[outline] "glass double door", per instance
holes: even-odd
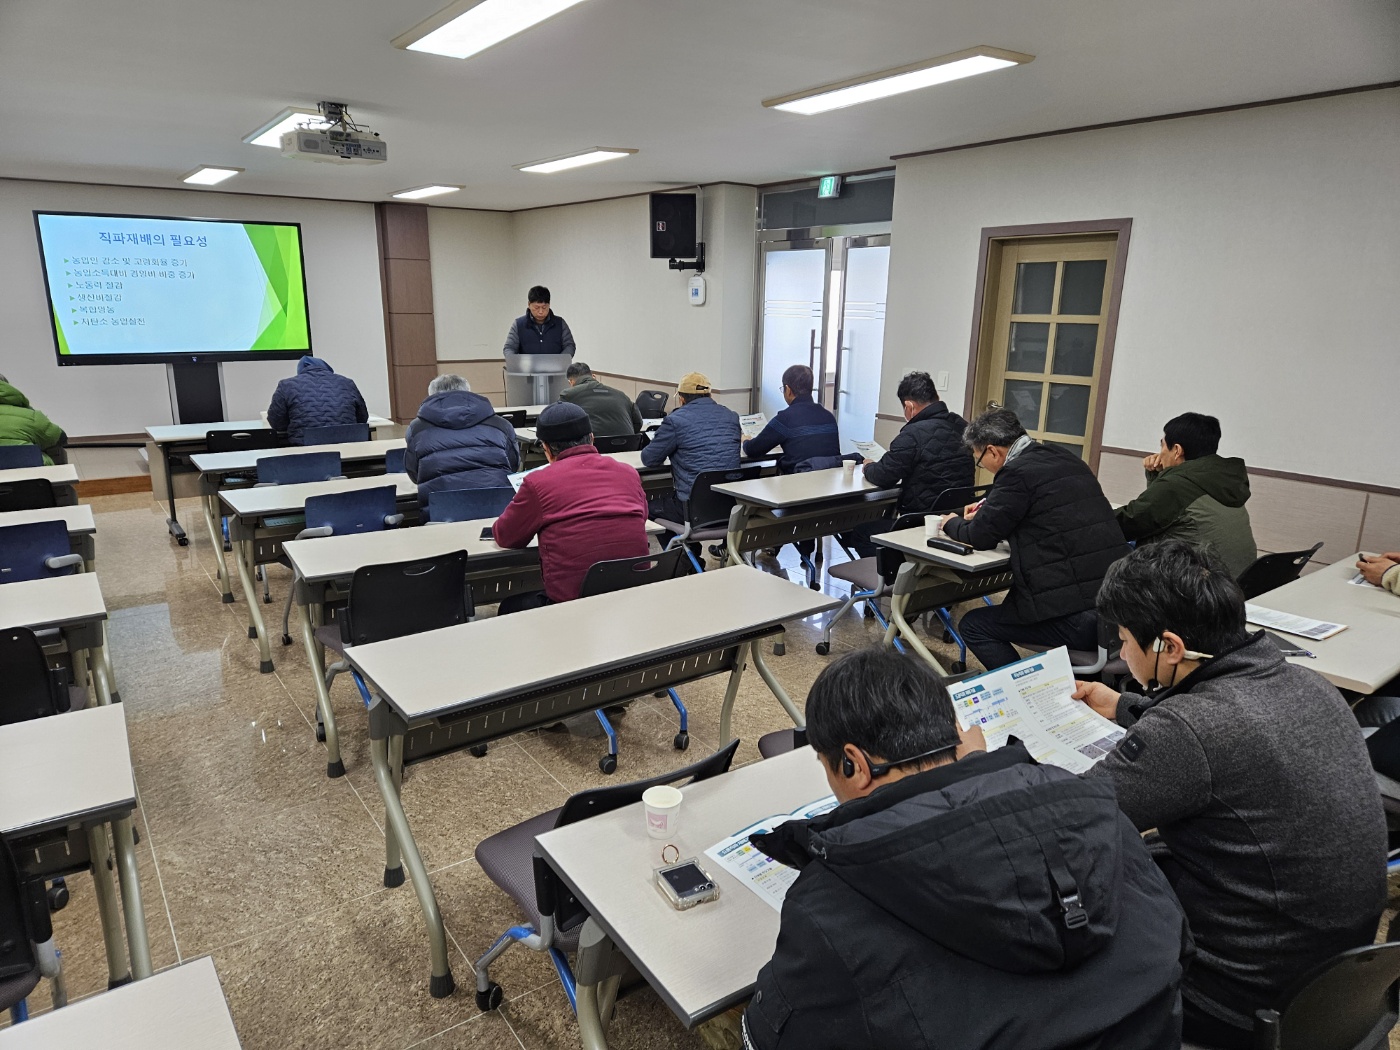
[[[837,236],[801,241],[763,243],[759,410],[770,418],[783,409],[782,374],[790,365],[805,364],[812,368],[818,386],[813,395],[837,416],[844,451],[852,451],[852,441],[872,441],[877,404],[883,346],[889,259],[889,236],[885,235]]]

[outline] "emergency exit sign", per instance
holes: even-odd
[[[828,199],[840,197],[843,181],[841,176],[833,175],[820,178],[817,195],[819,199]]]

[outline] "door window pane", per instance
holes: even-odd
[[[1052,262],[1018,263],[1016,285],[1012,313],[1021,314],[1048,314],[1052,312],[1052,308],[1056,263]]]
[[[1053,384],[1049,385],[1049,401],[1045,428],[1045,432],[1084,436],[1087,429],[1090,389],[1087,385]]]
[[[1007,371],[1018,372],[1043,373],[1045,368],[1049,335],[1049,324],[1044,322],[1012,322],[1008,352]]]
[[[1079,458],[1083,459],[1083,446],[1078,444],[1060,441],[1046,441],[1044,444],[1064,449]]]
[[[1040,405],[1043,387],[1043,383],[1017,380],[1005,380],[1005,407],[1015,413],[1022,425],[1028,430],[1039,430]]]
[[[1079,315],[1100,315],[1106,271],[1106,260],[1065,261],[1062,282],[1059,313]]]
[[[1098,328],[1096,324],[1059,323],[1056,328],[1053,372],[1058,375],[1093,376]]]

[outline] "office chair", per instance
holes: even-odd
[[[688,573],[682,570],[682,548],[674,547],[658,554],[596,562],[588,569],[581,587],[580,598],[617,591],[671,579]],[[608,751],[598,762],[601,773],[610,774],[616,770],[618,749],[616,733],[605,711],[600,707],[595,714],[608,740]],[[679,715],[679,730],[673,739],[673,747],[683,752],[689,745],[687,709],[675,690],[668,688],[666,692]]]
[[[571,796],[562,807],[544,813],[482,840],[475,849],[476,861],[491,880],[517,903],[527,922],[508,928],[474,964],[477,982],[476,1003],[481,1011],[497,1010],[503,999],[503,989],[490,978],[490,966],[515,941],[534,951],[549,953],[572,1009],[576,1011],[575,980],[566,955],[577,946],[577,932],[588,913],[534,848],[536,835],[639,802],[647,788],[686,780],[690,785],[728,772],[740,741],[735,739],[704,759],[683,768],[640,781],[586,790]]]
[[[72,552],[66,524],[61,520],[50,520],[0,527],[0,584],[28,581],[73,574],[82,563],[82,556]]]
[[[26,468],[43,466],[43,453],[39,446],[30,444],[17,444],[13,445],[0,445],[0,469]]]
[[[630,451],[638,451],[648,443],[646,436],[639,433],[629,435],[595,436],[594,443],[601,453],[610,453]]]
[[[515,490],[510,486],[483,488],[436,490],[429,492],[426,510],[427,523],[434,524],[476,520],[498,517],[513,498]]]
[[[666,407],[669,397],[667,393],[655,390],[644,390],[639,392],[635,400],[636,407],[644,418],[654,418],[664,416]]]
[[[67,669],[50,667],[38,635],[28,628],[13,627],[0,631],[0,680],[5,681],[5,689],[0,692],[0,726],[85,708],[89,700],[86,688],[70,684]]]
[[[207,430],[205,437],[207,452],[214,453],[261,450],[282,447],[283,442],[278,434],[270,429],[230,430]],[[255,474],[225,475],[222,484],[227,487],[236,487],[254,484],[256,480]],[[228,532],[227,516],[221,516],[224,550],[231,550],[231,545]]]
[[[498,411],[497,414],[504,419],[513,427],[518,428],[526,426],[527,422],[527,411],[523,409],[507,411]]]
[[[274,457],[263,457],[256,460],[256,486],[307,483],[342,478],[339,452],[316,452]],[[256,571],[263,583],[263,602],[268,605],[271,601],[268,578],[263,566],[257,566]],[[289,514],[278,518],[269,520],[269,524],[292,525],[303,517],[299,514]]]
[[[367,708],[372,701],[366,683],[343,659],[345,648],[466,623],[472,614],[471,590],[465,580],[467,552],[457,551],[429,558],[359,567],[352,578],[345,607],[339,611],[335,622],[315,628],[316,642],[340,656],[328,669],[314,669],[323,675],[328,695],[338,673],[349,670]],[[335,777],[344,774],[343,764],[328,766],[328,775]],[[316,736],[319,742],[326,738],[319,712]],[[471,749],[474,754],[485,755],[485,745]]]
[[[43,477],[18,481],[0,481],[0,512],[51,508],[57,505],[56,498],[51,482]]]
[[[403,473],[405,470],[406,448],[394,448],[386,451],[385,460],[385,474]]]
[[[28,1020],[26,999],[45,975],[41,957],[41,948],[47,941],[47,954],[52,953],[56,999],[60,994],[61,974],[57,967],[57,953],[52,951],[52,928],[47,906],[33,885],[22,877],[9,845],[0,839],[0,1009],[9,1009],[13,1024]]]
[[[1115,656],[1120,648],[1116,625],[1098,619],[1097,623],[1098,645],[1094,651],[1067,649],[1072,671],[1077,677],[1087,679],[1100,674],[1111,681],[1118,668],[1109,665],[1121,663],[1122,673],[1127,674],[1127,664],[1119,658],[1111,661],[1110,656]],[[1032,652],[1045,652],[1057,647],[1036,644],[1014,643]]]
[[[1247,601],[1298,579],[1306,565],[1322,546],[1322,541],[1305,550],[1268,554],[1259,558],[1240,574],[1238,583]]]
[[[370,429],[367,423],[344,424],[307,428],[303,433],[302,445],[307,446],[370,441]]]
[[[755,479],[761,475],[762,465],[753,465],[730,470],[701,472],[695,479],[690,498],[686,503],[687,517],[686,522],[674,522],[664,519],[657,519],[657,523],[675,535],[667,547],[682,546],[696,572],[704,572],[703,565],[688,548],[690,544],[726,540],[730,513],[735,503],[734,497],[712,491],[714,485]]]
[[[306,499],[304,507],[305,526],[294,538],[303,539],[383,531],[402,523],[405,516],[397,511],[397,487],[391,484],[380,487],[311,496]],[[294,577],[284,607],[282,645],[293,644],[289,632],[289,618],[296,582]],[[292,563],[284,555],[278,560],[289,567]]]

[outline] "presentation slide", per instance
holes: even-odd
[[[248,223],[187,219],[35,213],[60,363],[102,363],[104,358],[204,354],[243,354],[307,352],[310,348],[300,229],[296,224]]]

